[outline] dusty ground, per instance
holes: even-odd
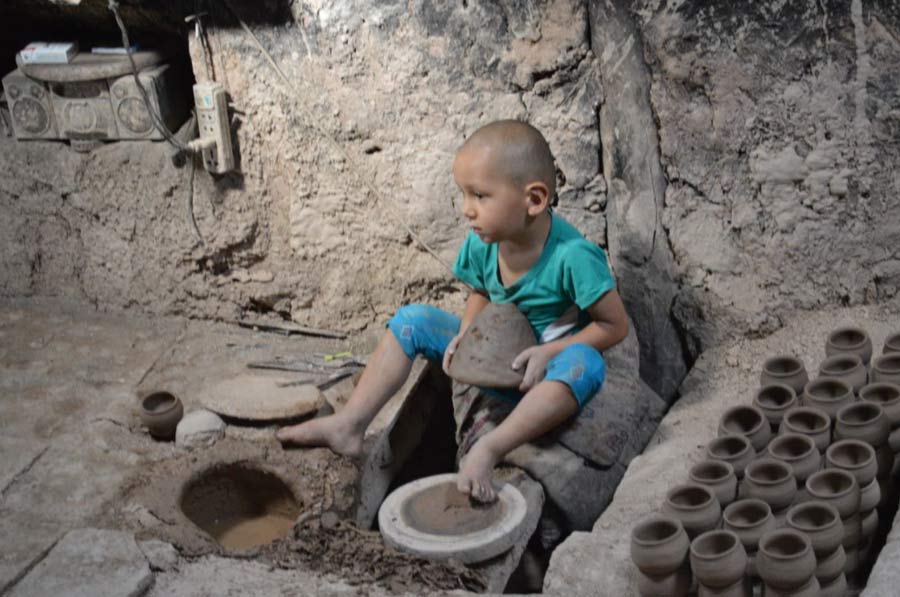
[[[138,541],[162,539],[180,551],[178,567],[161,573],[154,594],[177,593],[189,586],[192,575],[217,574],[232,561],[252,578],[255,569],[261,576],[276,568],[294,573],[275,577],[290,585],[301,573],[316,580],[312,586],[345,586],[366,583],[366,591],[424,591],[483,587],[477,574],[458,567],[431,564],[385,549],[377,532],[360,530],[343,519],[351,514],[356,496],[356,465],[323,449],[284,451],[272,437],[273,427],[228,425],[225,438],[208,450],[185,454],[171,443],[154,441],[141,427],[135,413],[136,394],[151,387],[166,387],[181,397],[187,411],[197,407],[195,397],[203,385],[244,367],[246,362],[341,350],[365,343],[282,336],[222,324],[216,325],[182,320],[111,317],[54,302],[0,303],[0,555],[0,594],[16,584],[70,530],[83,527],[117,528],[134,532]],[[293,537],[274,546],[239,554],[229,554],[194,530],[174,505],[181,483],[213,462],[254,463],[279,474],[291,487],[309,516],[301,516]]]

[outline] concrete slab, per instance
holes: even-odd
[[[28,597],[40,595],[65,595],[72,597],[138,596],[144,593],[153,582],[153,576],[146,559],[130,533],[119,531],[87,528],[69,531],[39,564],[35,566],[12,590],[10,597]]]

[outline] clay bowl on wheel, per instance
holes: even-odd
[[[174,438],[177,425],[183,416],[183,406],[179,398],[173,394],[165,391],[153,391],[140,398],[139,414],[141,421],[148,429],[153,438],[167,440]]]
[[[512,369],[512,362],[522,351],[536,344],[533,330],[527,318],[512,304],[490,303],[478,314],[464,333],[452,358],[449,368],[449,375],[458,382],[484,387],[509,388],[517,388],[523,380],[524,367],[517,370]]]

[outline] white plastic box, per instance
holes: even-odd
[[[69,63],[71,59],[78,51],[78,45],[74,42],[31,42],[19,52],[23,63],[28,64],[64,64]]]

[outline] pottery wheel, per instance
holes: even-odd
[[[317,410],[325,399],[317,386],[311,384],[279,386],[292,380],[243,374],[222,381],[202,392],[200,402],[208,409],[221,415],[245,420],[266,421],[291,418],[301,416]]]
[[[469,498],[456,490],[457,474],[444,474],[421,479],[400,487],[389,495],[380,508],[378,518],[380,530],[387,544],[399,550],[434,560],[454,559],[463,563],[481,562],[507,551],[518,539],[525,517],[527,506],[524,497],[513,485],[505,484],[499,492],[497,501],[491,504],[472,504]]]
[[[42,81],[53,82],[77,82],[119,77],[133,72],[131,64],[126,55],[101,55],[82,52],[76,54],[68,64],[25,64],[17,53],[16,58],[17,67],[26,75]],[[138,71],[161,63],[165,58],[165,53],[155,50],[147,50],[131,53]]]

